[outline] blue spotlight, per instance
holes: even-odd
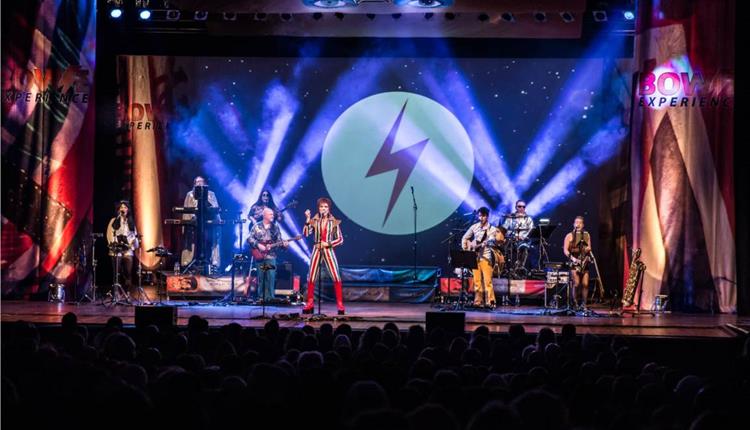
[[[147,9],[144,9],[139,12],[139,18],[142,20],[149,20],[151,16],[151,11]]]
[[[629,21],[633,20],[635,19],[635,15],[633,11],[624,11],[623,14],[624,18]]]
[[[118,8],[115,8],[110,11],[110,17],[114,19],[119,19],[123,14],[123,13],[122,9]]]

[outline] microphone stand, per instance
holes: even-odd
[[[415,187],[411,186],[411,191],[413,202],[414,224],[413,252],[413,281],[416,282],[417,278],[417,268],[416,270],[417,264],[417,213],[418,207],[415,199],[414,188]]]

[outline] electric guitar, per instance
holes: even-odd
[[[284,242],[288,242],[300,240],[303,237],[300,233],[292,238],[279,241],[275,242],[272,241],[258,242],[266,247],[266,249],[264,252],[257,248],[253,248],[251,251],[252,255],[255,260],[259,260],[263,259],[275,248],[283,245]]]
[[[293,200],[284,207],[280,209],[275,210],[276,220],[278,221],[281,215],[285,210],[295,208],[298,204],[298,200]],[[256,222],[256,219],[262,217],[262,213],[266,206],[259,206],[255,208],[255,212],[249,215],[249,216],[253,222]]]
[[[574,263],[571,258],[571,265],[572,269],[579,273],[582,273],[587,270],[589,264],[592,260],[591,253],[584,253],[585,248],[589,245],[585,241],[581,240],[574,248],[578,248],[578,254],[579,256],[583,255],[583,257],[576,257],[578,261]]]

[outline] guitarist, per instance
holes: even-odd
[[[288,248],[288,241],[281,241],[281,233],[278,224],[274,221],[275,213],[273,209],[266,207],[262,212],[262,219],[251,228],[250,234],[247,240],[251,248],[260,251],[264,258],[256,258],[253,265],[256,270],[258,282],[257,299],[267,302],[273,300],[275,296],[276,256],[275,249],[269,245],[280,241],[283,248]]]
[[[263,189],[257,200],[251,207],[248,213],[248,218],[254,224],[261,222],[263,220],[263,216],[264,209],[269,208],[274,211],[275,220],[280,223],[282,219],[282,211],[279,210],[274,201],[269,189]]]
[[[492,251],[492,246],[494,246],[497,240],[501,240],[502,234],[498,229],[489,223],[489,209],[485,207],[480,207],[478,211],[479,222],[472,225],[466,232],[462,238],[462,246],[464,250],[472,250],[477,252],[478,268],[473,270],[474,286],[475,293],[474,300],[474,306],[487,306],[491,308],[495,308],[495,297],[492,283],[493,265],[500,262],[493,261],[498,258]]]
[[[572,281],[574,302],[580,303],[583,310],[587,310],[586,300],[588,295],[589,281],[589,270],[588,266],[591,259],[591,241],[590,234],[584,230],[584,218],[581,216],[577,216],[574,221],[574,230],[565,236],[563,247],[563,251],[566,256],[571,262],[571,268],[570,277]],[[582,300],[578,302],[577,299],[579,289],[581,290]]]

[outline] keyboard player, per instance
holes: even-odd
[[[211,271],[215,272],[218,268],[220,264],[220,256],[221,228],[209,228],[204,232],[210,240],[207,240],[210,250],[210,263],[212,267]],[[192,261],[195,250],[195,228],[188,228],[183,225],[183,249],[181,253],[181,264],[183,268]],[[201,186],[207,186],[207,181],[201,176],[196,176],[193,182],[193,187],[186,195],[184,201],[183,206],[187,208],[197,208],[198,202],[194,195],[193,188]],[[207,200],[210,208],[219,208],[219,204],[214,192],[209,190]],[[182,220],[187,222],[195,220],[195,214],[183,213]],[[216,210],[216,215],[212,215],[211,219],[214,223],[219,224],[221,218]]]

